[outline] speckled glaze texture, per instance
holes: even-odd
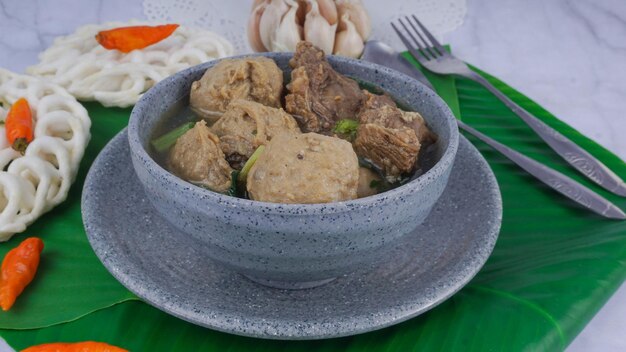
[[[96,254],[116,279],[144,300],[165,312],[199,325],[235,334],[274,339],[311,339],[335,337],[361,333],[385,327],[408,319],[432,308],[456,292],[474,276],[486,261],[497,239],[502,213],[500,193],[495,179],[486,162],[468,141],[462,138],[448,185],[426,220],[413,231],[397,240],[386,252],[387,260],[362,266],[352,273],[315,288],[300,290],[281,290],[260,285],[210,260],[196,239],[185,235],[160,216],[151,204],[132,168],[126,135],[119,134],[103,151],[93,164],[85,183],[82,203],[83,219],[89,240]]]
[[[196,239],[202,252],[208,257],[229,268],[272,286],[291,288],[308,287],[351,272],[364,265],[382,260],[388,248],[423,222],[445,188],[457,151],[459,135],[454,119],[449,109],[437,95],[413,79],[378,65],[356,60],[338,57],[329,57],[329,61],[338,72],[382,88],[407,107],[422,114],[431,128],[439,137],[435,152],[438,162],[425,174],[403,186],[378,195],[352,201],[324,204],[304,205],[264,203],[226,196],[197,187],[176,177],[157,164],[146,151],[152,132],[164,112],[181,99],[187,99],[191,83],[200,78],[207,68],[212,67],[217,61],[193,67],[164,80],[148,91],[133,109],[128,129],[128,135],[133,165],[137,175],[155,209],[166,219],[183,233]],[[281,53],[261,54],[275,60],[288,79],[290,72],[288,65],[291,54]]]

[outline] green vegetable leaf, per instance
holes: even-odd
[[[384,179],[378,180],[375,179],[370,182],[369,187],[376,190],[379,193],[387,191],[393,188],[393,185],[388,182]]]
[[[238,188],[238,177],[241,171],[235,170],[231,172],[231,186],[228,191],[227,193],[229,196],[238,197],[239,195]]]
[[[338,121],[332,131],[337,134],[346,136],[353,140],[356,136],[356,133],[359,126],[359,122],[355,120],[351,119],[342,119]]]
[[[158,153],[162,153],[168,150],[172,146],[176,143],[177,139],[195,126],[195,122],[188,122],[184,124],[165,134],[158,138],[154,139],[151,143],[153,147]]]
[[[247,179],[247,176],[250,170],[257,160],[260,155],[264,152],[265,147],[261,144],[254,152],[246,162],[238,176],[239,183],[240,182],[245,183]]]

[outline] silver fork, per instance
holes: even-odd
[[[480,75],[469,68],[467,64],[450,54],[422,24],[415,15],[411,15],[413,21],[407,15],[404,20],[398,19],[408,38],[392,21],[391,25],[411,54],[428,70],[438,74],[454,74],[478,82],[490,91],[515,113],[528,125],[558,154],[567,162],[584,175],[607,190],[626,198],[626,185],[622,179],[613,172],[609,168],[586,151],[515,103]]]

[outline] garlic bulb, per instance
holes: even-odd
[[[349,13],[344,13],[341,18],[341,22],[345,29],[337,33],[333,52],[337,55],[352,57],[359,57],[362,52],[363,52],[364,46],[363,40],[358,31],[354,23],[350,19]]]
[[[346,56],[359,57],[363,50],[364,42],[368,37],[371,31],[370,19],[363,5],[361,0],[254,0],[248,23],[248,36],[252,49],[256,51],[294,51],[297,43],[301,40],[307,40],[326,52]]]

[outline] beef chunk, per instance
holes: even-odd
[[[423,146],[427,146],[436,142],[437,136],[428,128],[424,119],[418,112],[412,112],[402,111],[402,121],[406,122],[407,126],[413,129],[416,133],[417,137],[419,141]]]
[[[364,91],[365,97],[363,106],[359,112],[358,119],[361,124],[372,123],[385,127],[393,129],[401,129],[406,127],[414,129],[421,145],[428,145],[436,142],[436,137],[428,128],[422,116],[416,112],[407,112],[398,108],[393,100],[388,95],[377,95]]]
[[[293,70],[291,74],[292,81],[287,87],[289,93],[286,97],[286,110],[293,115],[298,121],[303,132],[314,132],[329,134],[337,120],[348,118],[354,119],[362,103],[364,96],[356,81],[337,73],[326,60],[324,52],[307,42],[299,42],[296,52],[290,63]]]
[[[385,94],[377,95],[379,94],[374,94],[366,90],[363,90],[364,100],[363,98],[363,103],[360,109],[360,112],[373,109],[377,109],[386,106],[397,107],[395,102],[393,100],[389,95]]]
[[[388,95],[377,95],[364,91],[365,100],[357,116],[360,124],[354,145],[358,155],[369,160],[376,166],[382,170],[389,182],[394,182],[400,179],[402,174],[413,171],[417,165],[419,151],[422,146],[430,145],[436,141],[436,136],[428,129],[423,118],[419,113],[402,111]]]
[[[414,130],[407,127],[397,129],[387,128],[375,123],[366,123],[360,125],[357,131],[357,135],[353,145],[357,155],[366,159],[382,170],[387,180],[392,183],[399,181],[402,175],[412,171],[415,167],[421,145]]]

